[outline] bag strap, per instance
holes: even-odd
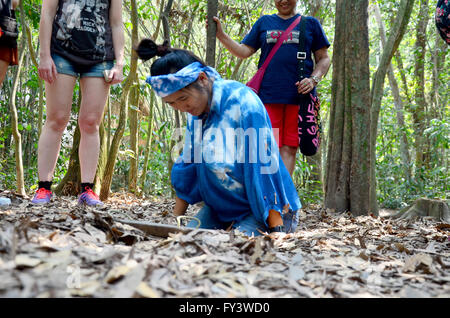
[[[273,47],[265,61],[261,67],[262,69],[266,69],[268,66],[271,60],[279,48],[282,44],[287,38],[287,37],[295,27],[296,26],[300,23],[302,17],[301,15],[295,19],[291,24],[282,34],[278,39],[274,47]]]
[[[306,49],[305,37],[306,31],[305,33],[306,25],[306,21],[303,19],[300,24],[299,43],[299,48],[297,53],[298,65],[298,69],[299,81],[300,81],[305,78],[305,68],[306,54],[307,56]]]

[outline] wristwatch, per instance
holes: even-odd
[[[317,86],[320,81],[320,78],[314,75],[313,74],[310,78],[314,81],[316,86]]]
[[[285,228],[284,225],[280,225],[282,226],[277,226],[270,228],[269,229],[269,233],[278,232],[285,232]]]

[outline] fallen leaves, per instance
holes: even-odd
[[[133,227],[114,222],[115,217],[176,225],[176,219],[169,214],[173,201],[153,200],[141,201],[127,197],[116,197],[103,209],[79,209],[72,198],[59,198],[46,208],[32,206],[25,201],[13,203],[8,210],[0,210],[0,297],[262,297],[266,298],[281,297],[450,297],[450,258],[449,225],[428,219],[416,221],[379,218],[372,216],[354,217],[313,206],[301,211],[298,231],[290,235],[247,237],[238,232],[218,231],[212,234],[193,231],[186,234],[172,234],[166,239],[152,237]],[[188,213],[195,213],[195,206]]]
[[[423,271],[427,273],[431,273],[433,260],[431,256],[426,254],[420,253],[408,258],[405,260],[405,264],[403,268],[403,272],[410,272]]]

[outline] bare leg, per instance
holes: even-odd
[[[46,107],[46,121],[43,127],[38,146],[38,172],[40,181],[52,181],[53,175],[60,149],[61,138],[64,131],[70,118],[73,94],[76,78],[72,76],[62,74],[58,74],[56,79],[51,85],[47,82],[45,86],[46,90],[46,98],[47,102]]]
[[[109,91],[109,84],[106,83],[103,78],[93,77],[85,77],[80,80],[80,85],[82,92],[82,98],[79,116],[79,124],[81,136],[79,150],[79,154],[81,173],[81,183],[92,183],[94,179],[97,167],[100,147],[99,128],[101,121],[103,117],[103,113]]]
[[[7,69],[9,65],[10,64],[3,60],[0,60],[0,87],[1,89],[2,85],[4,79],[6,75]]]
[[[296,158],[297,147],[287,146],[288,145],[283,145],[280,149],[280,154],[283,161],[291,177],[295,168]]]

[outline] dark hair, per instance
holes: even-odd
[[[160,56],[160,58],[153,62],[150,71],[152,76],[158,76],[177,72],[186,66],[194,62],[199,62],[203,65],[207,65],[201,59],[191,52],[186,50],[169,48],[169,44],[166,40],[162,45],[158,45],[150,39],[143,39],[138,45],[135,50],[140,58],[145,61],[154,57],[155,56]]]

